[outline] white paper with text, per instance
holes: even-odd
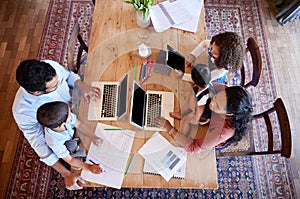
[[[192,19],[192,17],[186,9],[179,0],[175,0],[171,1],[167,0],[167,1],[162,2],[151,7],[150,14],[150,15],[154,28],[157,32],[161,32],[167,29],[176,24],[179,24],[188,21]]]
[[[153,169],[158,173],[167,181],[168,181],[173,177],[177,170],[185,164],[187,159],[186,154],[184,151],[174,146],[167,140],[158,132],[157,132],[140,148],[141,149],[137,152],[142,155],[145,160],[146,161],[150,164]]]
[[[91,143],[90,149],[89,149],[86,161],[87,163],[92,164],[92,162],[99,164],[105,171],[100,174],[94,174],[88,171],[83,170],[81,174],[82,178],[88,181],[119,189],[120,189],[122,184],[127,163],[130,153],[132,145],[134,140],[135,132],[128,130],[108,130],[110,129],[119,128],[100,123],[98,123],[95,133],[97,136],[103,139],[103,143],[98,147]]]

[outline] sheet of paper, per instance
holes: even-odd
[[[180,1],[185,8],[185,9],[189,11],[189,13],[192,17],[191,20],[189,20],[185,22],[177,24],[175,24],[171,27],[175,28],[180,29],[187,31],[196,33],[198,25],[203,4],[203,0],[180,0]]]
[[[189,12],[182,4],[179,0],[174,0],[170,1],[169,0],[162,2],[153,6],[152,7],[150,11],[150,16],[154,27],[157,32],[161,32],[169,28],[173,25],[175,24],[179,24],[192,19],[192,17]]]
[[[180,167],[185,163],[186,163],[186,154],[183,150],[179,150],[179,149],[172,145],[158,132],[156,132],[140,149],[138,152],[140,154],[144,157],[145,161],[147,161],[152,167],[155,170],[167,181],[169,181]]]
[[[98,123],[95,133],[97,136],[103,139],[103,143],[98,147],[91,143],[90,149],[89,149],[86,162],[90,164],[93,162],[99,164],[105,171],[100,174],[94,174],[88,171],[82,170],[81,176],[86,180],[92,182],[98,183],[103,185],[120,189],[122,184],[127,163],[129,157],[135,134],[135,131],[125,130],[107,130],[118,128],[104,124]]]
[[[161,9],[158,5],[154,5],[151,9],[150,14],[151,20],[156,32],[161,32],[165,30],[166,30],[172,26],[169,22],[165,15],[164,14]]]
[[[174,173],[173,177],[178,178],[183,178],[181,179],[185,178],[186,168],[186,163],[185,163]],[[155,174],[159,174],[149,163],[147,160],[145,160],[144,165],[143,171],[144,173]],[[180,147],[175,147],[179,149],[177,150],[182,150],[184,154],[185,154],[185,157],[187,157],[187,152],[183,151],[183,150],[185,150]]]

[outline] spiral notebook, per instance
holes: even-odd
[[[187,155],[186,151],[182,148],[176,147],[174,146],[165,138],[158,132],[157,132],[139,149],[138,153],[145,159],[145,164],[149,164],[152,168],[150,168],[150,173],[157,173],[161,175],[168,182],[175,174],[185,163],[186,165]],[[143,170],[146,173],[149,167]]]
[[[183,179],[185,178],[186,170],[186,163],[184,163],[181,167],[180,166],[178,170],[177,168],[177,170],[173,175],[174,178],[178,178]],[[143,172],[147,174],[160,175],[149,163],[147,160],[145,160],[144,165]],[[179,151],[180,150],[182,149],[181,147],[177,147]],[[185,155],[186,157],[186,152]]]

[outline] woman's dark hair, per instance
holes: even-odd
[[[213,44],[215,41],[215,44],[218,48],[220,53],[218,58],[215,61],[215,63],[218,69],[219,68],[232,69],[236,71],[239,70],[242,65],[244,53],[244,46],[242,38],[236,33],[232,32],[225,32],[216,35],[212,37],[210,44]]]
[[[234,115],[230,117],[231,119],[231,124],[235,130],[235,132],[234,136],[227,140],[227,143],[237,144],[238,140],[239,142],[245,134],[248,127],[248,124],[252,117],[253,108],[252,103],[252,98],[249,92],[244,88],[240,86],[231,86],[233,87],[229,87],[225,88],[225,90],[227,98],[227,108],[226,110],[227,114],[232,114]]]
[[[192,68],[191,75],[192,79],[196,85],[203,88],[204,87],[209,83],[211,78],[211,74],[208,66],[201,64],[197,64]]]
[[[36,60],[32,59],[34,60],[26,60],[20,63],[16,71],[16,79],[20,86],[22,86],[25,90],[33,92],[36,91],[45,91],[46,89],[46,83],[51,81],[56,75],[56,72],[54,68],[49,64],[45,62]]]
[[[59,126],[67,120],[69,113],[69,111],[68,104],[64,102],[59,101],[56,101],[52,102],[46,103],[40,106],[37,111],[37,119],[40,124],[46,127],[51,128],[55,128]]]

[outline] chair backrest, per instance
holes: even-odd
[[[247,88],[251,85],[255,87],[258,83],[261,75],[262,69],[262,59],[258,44],[257,43],[254,38],[250,37],[249,39],[248,37],[247,43],[246,54],[249,52],[251,56],[252,60],[252,69],[253,71],[252,76],[252,80],[249,82],[245,84],[245,65],[244,62],[241,68],[241,86]]]
[[[268,110],[261,113],[253,116],[253,119],[263,118],[267,127],[268,139],[268,149],[265,151],[254,152],[250,153],[250,155],[271,154],[279,153],[283,156],[288,158],[291,156],[292,146],[292,142],[290,125],[288,115],[285,107],[283,102],[281,98],[279,98],[274,102],[274,106]],[[277,116],[280,128],[281,145],[281,149],[274,149],[274,141],[273,143],[274,134],[270,117],[271,112],[272,113],[275,112]]]
[[[273,107],[259,114],[253,115],[253,120],[256,120],[262,118],[267,127],[267,131],[265,135],[265,140],[268,139],[268,148],[265,150],[258,151],[260,150],[255,149],[253,136],[253,129],[249,129],[249,134],[242,139],[236,146],[230,146],[220,151],[216,151],[216,155],[219,157],[234,156],[257,155],[278,154],[287,158],[291,157],[292,146],[292,142],[291,133],[288,115],[283,102],[281,98],[277,98],[273,105]],[[271,114],[274,116],[272,113],[276,113],[279,124],[280,130],[281,145],[278,150],[278,147],[274,148],[274,132],[272,126],[272,119],[270,118]]]
[[[68,42],[67,55],[67,61],[68,69],[73,71],[76,73],[78,73],[80,67],[81,59],[83,51],[84,49],[87,53],[88,52],[88,48],[81,36],[80,33],[80,28],[78,23],[76,21],[73,28]],[[78,51],[76,60],[76,64],[74,64],[75,48],[77,41],[78,40],[80,45]]]

